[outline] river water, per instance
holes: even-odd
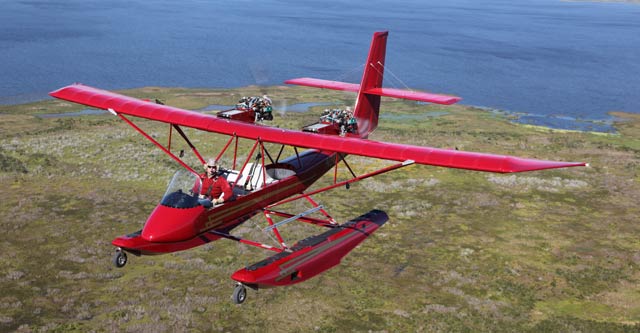
[[[462,96],[462,103],[523,113],[522,121],[566,128],[580,127],[579,122],[610,119],[606,112],[614,110],[640,113],[640,5],[627,4],[530,0],[525,3],[505,0],[452,0],[445,3],[432,0],[412,0],[400,2],[389,0],[259,1],[77,0],[3,0],[0,7],[0,105],[47,99],[47,92],[76,81],[107,89],[117,89],[147,86],[231,88],[253,84],[276,85],[289,78],[304,76],[358,83],[373,31],[389,30],[385,85],[398,88],[407,87]]]

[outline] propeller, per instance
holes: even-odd
[[[260,87],[261,94],[260,98],[263,95],[271,96],[272,95],[267,86],[272,83],[269,76],[268,66],[266,66],[262,63],[255,61],[253,61],[248,64],[248,68],[253,78],[253,82]],[[272,104],[273,112],[277,112],[280,116],[284,116],[286,114],[288,105],[285,99],[272,100]]]

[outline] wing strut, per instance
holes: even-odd
[[[263,179],[262,177],[263,182],[262,186],[266,186],[266,176],[265,157],[265,150],[264,145],[261,141],[260,143],[261,153],[261,159],[262,167],[261,165]]]
[[[145,137],[164,152],[190,172],[199,177],[199,174],[189,166],[183,162],[180,158],[176,156],[170,151],[157,141],[132,122],[127,118],[121,114],[118,113],[112,109],[109,109],[109,113],[110,112],[116,115]]]
[[[189,146],[200,161],[202,164],[206,164],[204,159],[195,147],[187,137],[185,133],[183,131],[178,125],[172,124],[172,127],[176,129],[176,130],[181,136]]]
[[[239,140],[238,136],[234,133],[235,141],[234,155],[233,164],[233,169],[237,168],[236,167],[237,158],[238,144],[238,140]]]
[[[262,186],[266,186],[266,180],[267,178],[265,164],[265,154],[274,164],[273,160],[264,145],[264,143],[259,137],[255,142],[244,163],[240,169],[239,173],[240,177],[242,177],[244,171],[247,165],[253,156],[259,144],[260,150],[255,160],[254,165],[251,167],[249,176],[244,180],[244,184],[235,184],[245,186],[252,183],[256,171],[262,173]],[[259,159],[261,166],[260,170],[256,170]],[[234,152],[234,170],[235,166],[236,155]],[[231,139],[227,144],[227,146],[231,143]],[[236,151],[237,149],[237,139],[236,141]],[[238,182],[241,179],[241,178],[238,178]],[[261,184],[256,184],[257,186]]]
[[[230,138],[218,155],[216,156],[215,161],[219,161],[221,157],[226,151],[229,146],[234,139],[234,137],[237,141],[237,138],[234,133],[234,135],[230,137]],[[236,151],[234,151],[234,158],[233,169],[235,169],[235,159],[237,152],[237,143],[236,146]]]
[[[294,146],[294,150],[296,155],[299,166],[301,169],[303,166],[302,162],[301,160],[296,146]]]
[[[416,163],[412,160],[406,160],[406,161],[389,166],[369,173],[340,182],[334,184],[308,193],[303,193],[297,196],[287,199],[278,202],[268,206],[265,208],[270,208],[279,205],[287,203],[306,197],[319,193],[324,192],[343,185],[348,185],[355,182],[374,176],[394,170]]]
[[[167,148],[170,152],[171,148],[172,136],[173,125],[171,124],[169,124],[169,127],[168,142]]]
[[[316,207],[315,207],[286,219],[277,223],[271,225],[263,229],[263,231],[266,231],[277,230],[277,227],[293,221],[296,220],[301,217],[311,214],[324,208],[325,207],[321,205]]]
[[[278,162],[285,147],[285,145],[282,145],[276,158],[276,160],[274,164],[277,163],[278,163]]]
[[[345,165],[355,179],[356,176],[355,173],[353,171],[350,166],[347,162],[346,159],[343,158],[342,160]]]
[[[323,208],[319,210],[328,220],[331,224],[337,224],[337,223],[333,217],[329,215],[327,211]],[[311,203],[313,207],[319,207],[320,205],[316,202],[309,196],[306,196],[305,199]]]
[[[242,175],[245,168],[248,163],[253,155],[257,146],[260,142],[259,138],[254,144],[246,160],[241,168],[239,172],[239,175]],[[245,183],[246,184],[249,180],[246,180]],[[239,185],[238,183],[237,185]]]
[[[209,233],[225,238],[239,242],[245,244],[269,250],[280,253],[280,252],[284,251],[282,250],[272,246],[260,243],[245,239],[241,238],[225,233],[219,232],[214,230],[210,230]]]
[[[290,249],[289,248],[284,241],[279,231],[278,227],[280,226],[296,220],[303,219],[303,222],[308,222],[315,223],[323,225],[335,224],[335,221],[329,221],[332,223],[328,223],[324,221],[320,221],[320,223],[316,223],[317,219],[305,218],[306,216],[311,214],[317,211],[324,211],[324,206],[320,205],[315,205],[314,207],[296,215],[272,211],[265,209],[263,211],[269,225],[262,230],[267,233],[272,230],[278,241],[284,250]],[[276,215],[287,217],[286,219],[276,223],[274,223],[270,215],[272,212]]]
[[[334,185],[337,181],[338,165],[340,161],[341,160],[347,168],[353,177],[353,178],[357,178],[357,177],[344,157],[344,155],[340,154],[336,154],[336,158],[334,172]]]
[[[322,219],[305,216],[297,218],[301,222],[326,227],[332,227],[336,224],[333,223],[329,220],[322,220]],[[269,210],[269,214],[278,216],[286,218],[290,218],[294,216],[293,214],[282,212],[281,211]]]
[[[278,241],[283,249],[287,249],[288,247],[284,241],[279,231],[274,223],[272,218],[271,217],[271,211],[265,209],[263,212],[269,224],[269,226],[274,228],[273,231]],[[262,230],[265,231],[267,230]]]

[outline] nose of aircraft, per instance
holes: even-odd
[[[141,237],[150,242],[174,242],[187,240],[196,236],[195,223],[204,211],[204,207],[200,206],[189,208],[174,208],[161,205],[158,205],[151,214],[143,227]]]

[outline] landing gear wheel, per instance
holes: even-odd
[[[246,288],[241,284],[237,284],[234,290],[232,297],[234,303],[237,304],[242,304],[246,299],[247,294],[246,292]]]
[[[127,256],[125,252],[120,249],[117,249],[113,256],[113,263],[117,268],[121,268],[125,266],[127,262]]]

